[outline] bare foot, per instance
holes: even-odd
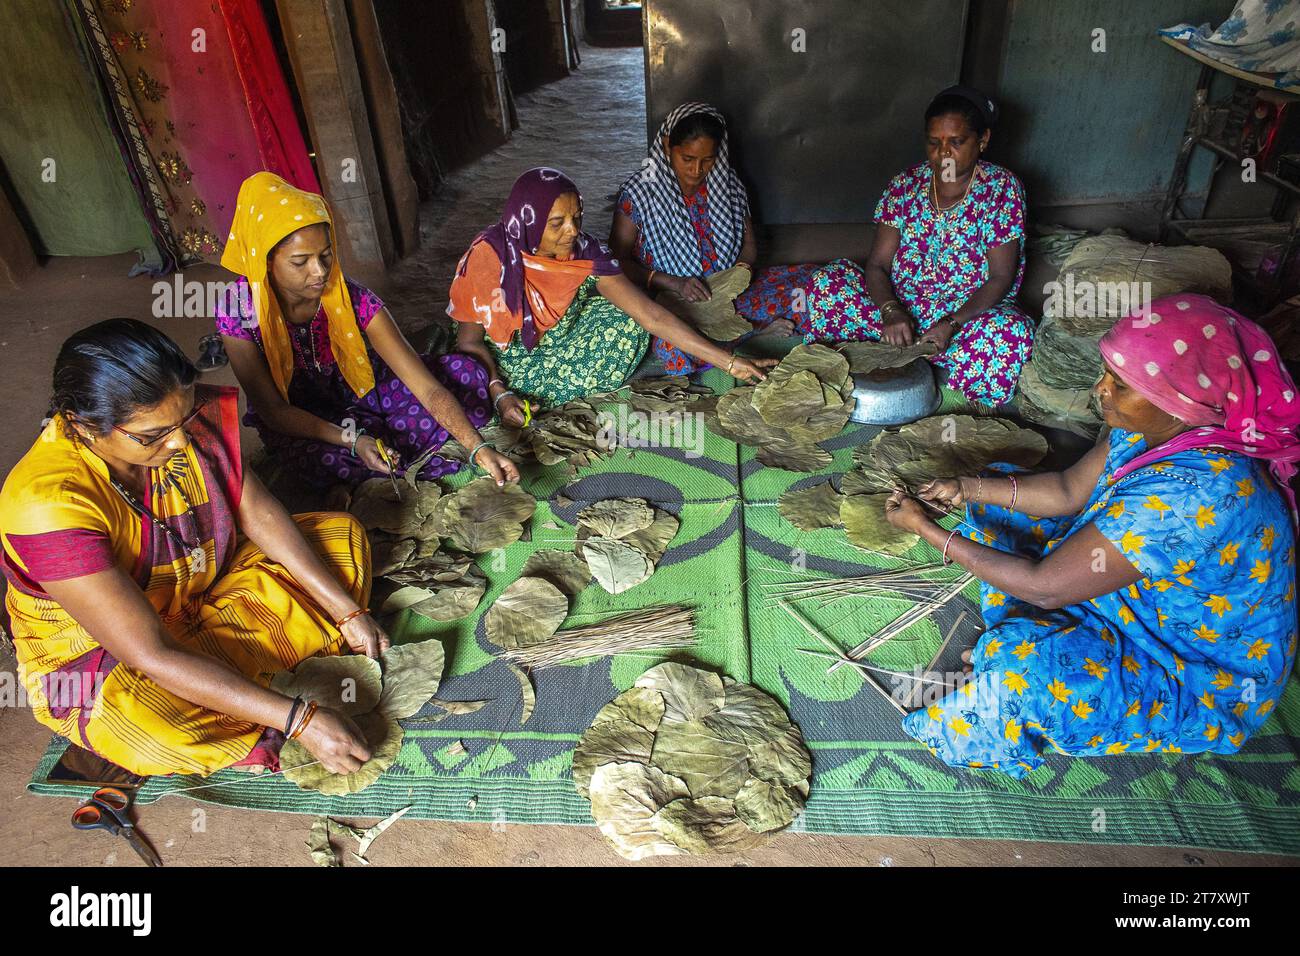
[[[795,334],[794,329],[794,324],[792,320],[782,318],[776,319],[758,330],[755,337],[765,336],[782,337],[789,337]]]

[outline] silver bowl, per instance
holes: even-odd
[[[933,414],[942,401],[931,363],[926,358],[918,358],[907,366],[853,375],[855,405],[849,420],[860,424],[885,425],[899,425],[909,423]]]

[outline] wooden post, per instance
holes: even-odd
[[[332,208],[344,268],[382,269],[395,259],[394,242],[383,189],[381,169],[373,140],[345,0],[276,0],[300,99],[306,116],[324,194]]]
[[[560,76],[568,76],[573,62],[567,23],[569,0],[546,0],[546,10],[550,28],[551,50],[549,59]]]
[[[354,31],[362,81],[370,114],[371,128],[382,170],[385,195],[399,255],[408,255],[418,247],[418,191],[407,160],[399,104],[374,7],[374,0],[348,0]]]
[[[470,48],[473,65],[483,79],[481,97],[483,112],[491,126],[499,137],[499,143],[510,139],[512,128],[510,120],[507,84],[504,63],[500,47],[495,41],[505,35],[499,33],[494,0],[462,0],[470,36]]]
[[[27,278],[38,270],[39,263],[26,231],[4,191],[0,189],[0,289],[18,290]]]

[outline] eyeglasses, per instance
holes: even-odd
[[[164,440],[178,429],[182,429],[199,415],[206,403],[206,399],[197,402],[191,412],[178,423],[157,436],[144,438],[115,425],[113,426],[114,430],[119,431],[138,444],[144,447],[150,447]]]

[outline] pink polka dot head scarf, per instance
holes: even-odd
[[[1217,447],[1265,460],[1296,516],[1296,500],[1289,481],[1296,474],[1300,451],[1296,428],[1300,423],[1300,403],[1294,382],[1282,362],[1275,345],[1264,329],[1204,295],[1181,294],[1157,298],[1148,309],[1120,320],[1100,341],[1101,355],[1116,377],[1160,409],[1193,427],[1117,469],[1116,480],[1147,464],[1187,449]]]

